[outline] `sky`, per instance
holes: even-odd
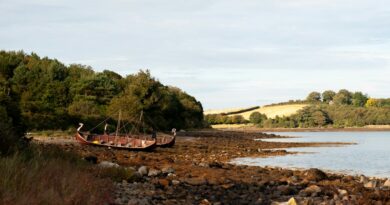
[[[124,76],[135,73],[140,69],[149,69],[153,75],[164,84],[177,86],[201,101],[205,109],[233,108],[267,104],[305,98],[310,91],[317,91],[347,89],[366,93],[373,97],[390,97],[390,1],[384,0],[211,0],[81,0],[0,0],[0,50],[22,50],[57,59],[66,64],[78,63],[92,66],[94,70],[99,71],[106,69],[112,70]]]

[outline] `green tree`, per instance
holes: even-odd
[[[339,105],[350,105],[352,102],[352,96],[351,92],[347,91],[349,90],[343,89],[341,90],[334,96],[333,100],[334,104]]]
[[[323,102],[328,103],[332,101],[333,101],[333,99],[336,94],[334,91],[330,90],[327,90],[323,92],[322,95]]]
[[[255,112],[251,113],[251,114],[249,118],[249,120],[251,123],[261,125],[267,118],[268,117],[264,114],[259,113],[261,112]]]
[[[321,100],[321,94],[318,92],[312,92],[307,96],[306,100],[309,102],[320,102]]]
[[[357,107],[363,107],[366,103],[368,99],[368,96],[363,94],[362,92],[355,92],[352,97],[352,105],[356,106]]]

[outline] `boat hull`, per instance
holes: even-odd
[[[141,139],[131,138],[124,136],[120,136],[98,135],[85,135],[81,132],[77,132],[75,136],[75,138],[80,144],[84,145],[88,145],[98,147],[104,147],[123,150],[140,151],[150,151],[154,150],[157,146],[157,144],[156,140],[143,140]],[[111,143],[109,142],[118,142],[116,143]]]
[[[170,139],[165,140],[161,139],[157,139],[157,141],[156,146],[159,147],[165,148],[172,147],[174,146],[176,138],[176,136],[172,136],[174,137],[170,137]]]

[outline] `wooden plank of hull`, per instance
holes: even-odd
[[[164,147],[162,148],[170,147],[174,146],[175,142],[175,140],[176,136],[174,136],[167,142],[162,143],[157,141],[156,145],[158,146],[156,147]]]
[[[85,139],[82,135],[81,133],[77,132],[75,136],[76,139],[80,144],[87,145],[95,146],[100,147],[109,147],[115,149],[129,150],[140,151],[148,151],[152,150],[156,148],[156,141],[153,142],[153,143],[143,147],[132,147],[122,146],[112,145],[106,144],[94,143]],[[149,141],[151,141],[150,139]]]

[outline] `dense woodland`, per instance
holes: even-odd
[[[67,66],[55,59],[42,58],[35,54],[27,54],[23,52],[12,52],[0,51],[0,140],[7,141],[7,136],[22,135],[26,130],[64,129],[75,128],[79,122],[84,122],[87,128],[91,128],[103,120],[111,117],[109,121],[113,130],[120,109],[122,114],[122,119],[132,124],[139,119],[142,110],[144,117],[142,121],[146,127],[162,130],[168,130],[174,127],[179,128],[194,128],[203,126],[203,109],[201,103],[194,98],[178,88],[164,85],[152,76],[149,71],[140,71],[135,74],[124,77],[114,72],[107,70],[100,72],[93,71],[91,67],[75,64]],[[0,143],[1,146],[9,143]]]
[[[351,92],[345,89],[336,92],[328,90],[321,93],[317,92],[311,92],[305,100],[290,101],[283,104],[307,103],[309,105],[291,116],[285,117],[281,117],[277,116],[272,119],[267,117],[263,114],[256,112],[252,113],[250,117],[249,122],[253,123],[260,127],[272,128],[276,127],[295,128],[300,127],[304,128],[313,127],[334,127],[338,128],[345,127],[359,127],[367,125],[390,125],[390,99],[379,99],[371,98],[367,95],[360,92]],[[228,116],[221,114],[214,115],[209,115],[205,116],[205,120],[211,124],[237,124],[248,123],[240,116]],[[242,119],[240,120],[232,120],[234,119]]]

